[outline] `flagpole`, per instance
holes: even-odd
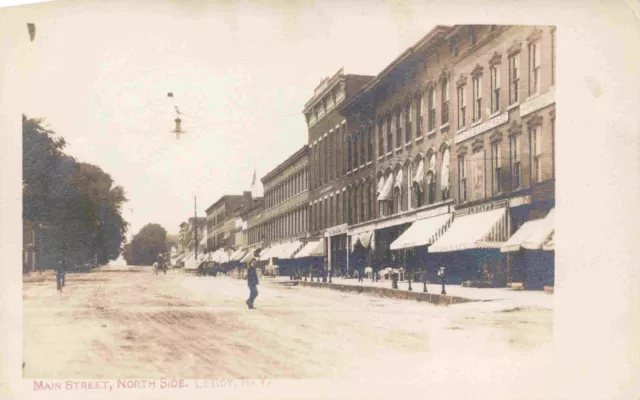
[[[195,258],[197,262],[198,248],[198,239],[197,232],[198,228],[197,223],[197,208],[196,197],[194,194],[194,221],[195,241]]]

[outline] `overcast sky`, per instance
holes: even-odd
[[[383,2],[373,7],[347,7],[328,2],[272,7],[253,2],[111,2],[107,3],[53,2],[11,10],[14,19],[0,30],[13,39],[9,58],[22,63],[26,81],[24,112],[30,117],[45,117],[49,126],[69,142],[68,153],[83,161],[96,164],[112,175],[117,184],[124,186],[129,199],[125,214],[133,233],[149,222],[158,222],[170,232],[176,232],[180,222],[193,215],[193,194],[197,195],[199,215],[223,194],[237,194],[249,189],[254,168],[259,178],[306,143],[307,132],[302,109],[322,77],[330,76],[343,66],[346,73],[375,75],[403,51],[427,33],[436,22],[427,11]],[[183,114],[184,135],[178,140],[173,136],[174,100]],[[26,22],[36,23],[36,39],[30,43]],[[174,92],[174,99],[167,98],[167,92]]]

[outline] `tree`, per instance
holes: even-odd
[[[23,115],[23,219],[38,225],[39,265],[52,266],[58,257],[64,255],[76,264],[93,263],[103,264],[118,257],[121,251],[128,225],[121,215],[122,205],[127,201],[123,187],[114,186],[111,176],[95,165],[80,163],[64,153],[65,140],[54,132],[43,127],[41,119],[30,119]]]
[[[166,242],[167,231],[161,225],[153,223],[149,223],[142,228],[133,238],[131,242],[125,245],[123,255],[128,265],[151,265],[156,261],[158,253],[166,253],[167,249]]]

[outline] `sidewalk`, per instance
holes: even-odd
[[[535,291],[515,290],[507,288],[475,288],[463,287],[460,285],[445,285],[447,296],[457,297],[474,301],[485,301],[499,303],[501,307],[511,306],[514,307],[531,307],[549,309],[553,310],[553,301],[554,295],[543,291]],[[358,282],[356,279],[332,278],[332,285],[362,286],[391,289],[391,280],[381,280],[377,282],[372,282],[371,279],[366,279],[362,282]],[[441,284],[427,284],[427,293],[439,295],[442,289]],[[423,289],[423,282],[412,282],[412,291],[422,293]],[[398,281],[398,291],[408,291],[408,282],[404,281]],[[274,280],[277,282],[291,282],[288,277],[279,277]]]

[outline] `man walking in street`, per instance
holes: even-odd
[[[64,285],[64,280],[66,272],[67,266],[67,261],[65,257],[60,257],[58,261],[58,263],[56,267],[56,274],[57,290],[61,292]]]
[[[259,283],[255,265],[256,262],[253,258],[249,263],[247,271],[247,279],[250,292],[250,296],[246,303],[249,309],[254,309],[254,302],[258,294],[257,286]]]

